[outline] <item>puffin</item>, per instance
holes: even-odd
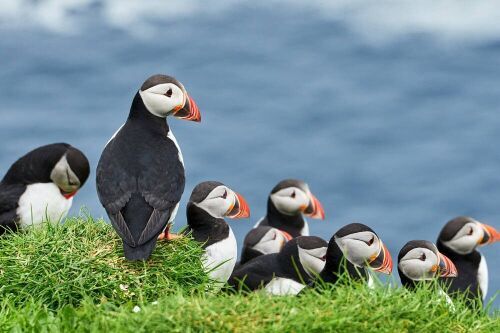
[[[318,278],[310,286],[315,287],[324,283],[337,283],[344,276],[348,276],[354,280],[365,280],[370,288],[374,284],[369,269],[384,274],[391,274],[393,265],[392,258],[387,248],[377,234],[369,226],[359,223],[351,223],[341,228],[333,235],[328,244],[325,267],[320,273]]]
[[[274,295],[296,295],[322,271],[325,264],[325,259],[328,243],[319,237],[313,236],[299,236],[288,241],[280,252],[259,256],[249,261],[235,270],[228,281],[228,285],[235,290],[241,289],[251,291],[263,288],[267,294]]]
[[[432,281],[438,278],[457,277],[457,269],[451,260],[437,249],[436,245],[429,241],[423,240],[413,240],[406,243],[401,249],[398,255],[398,271],[401,282],[404,287],[410,290],[414,290],[418,284],[424,281]],[[440,293],[445,293],[441,289]]]
[[[447,287],[449,285],[448,292],[451,296],[458,294],[465,294],[467,299],[471,301],[480,298],[484,301],[488,288],[488,272],[486,260],[477,249],[477,247],[500,241],[500,233],[493,227],[482,223],[470,217],[460,216],[448,221],[438,236],[437,245],[438,250],[452,260],[455,265],[458,272],[458,276],[443,279]]]
[[[101,156],[97,167],[96,178],[98,196],[114,228],[123,241],[124,256],[129,261],[147,260],[155,248],[158,237],[175,218],[181,196],[185,186],[185,175],[183,157],[175,137],[166,120],[167,116],[198,122],[202,119],[197,105],[180,82],[171,76],[158,74],[148,78],[134,96],[127,120],[116,132],[107,143]]]
[[[74,196],[87,180],[90,170],[88,159],[81,151],[67,143],[55,143],[36,148],[20,158],[10,167],[0,183],[0,235],[4,234],[7,230],[16,231],[32,225],[38,225],[45,221],[57,223],[64,218],[71,207]]]
[[[256,223],[255,227],[262,226],[270,226],[286,232],[293,237],[309,235],[309,228],[307,222],[304,218],[303,215],[316,219],[325,219],[325,214],[321,203],[311,192],[308,185],[303,181],[295,179],[287,179],[278,183],[272,190],[269,196],[267,206],[267,214],[260,220]]]
[[[254,258],[263,255],[280,252],[280,251],[288,241],[292,239],[291,235],[284,231],[268,226],[258,226],[260,227],[253,228],[246,236],[243,243],[243,247],[241,257],[239,264],[240,265],[244,264]]]
[[[187,223],[187,227],[184,231],[184,234],[191,234],[194,239],[201,244],[204,250],[204,254],[202,260],[204,267],[212,281],[219,282],[216,284],[224,284],[229,278],[234,269],[237,257],[237,242],[231,227],[225,222],[224,216],[232,219],[247,218],[250,216],[250,210],[246,201],[242,195],[234,191],[222,183],[217,181],[206,181],[197,185],[193,190],[186,207]],[[164,235],[165,239],[169,235]]]

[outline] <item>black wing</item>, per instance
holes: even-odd
[[[228,282],[229,285],[234,288],[246,290],[255,290],[265,285],[271,281],[275,275],[279,275],[279,272],[274,272],[272,267],[278,268],[279,266],[277,260],[279,255],[275,254],[271,254],[267,255],[263,255],[255,258],[237,268],[232,274]]]
[[[18,207],[18,201],[20,197],[24,192],[26,188],[24,185],[8,185],[0,183],[0,236],[4,233],[6,229],[17,230],[17,215],[16,211]]]
[[[184,169],[178,158],[178,151],[174,144],[166,137],[140,140],[131,143],[126,133],[122,130],[106,147],[99,162],[97,170],[97,187],[99,198],[107,212],[114,227],[125,242],[133,247],[141,245],[158,235],[165,226],[175,205],[179,202],[184,189]]]

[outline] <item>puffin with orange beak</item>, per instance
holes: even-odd
[[[307,222],[304,218],[303,215],[316,219],[320,219],[324,220],[325,216],[324,210],[320,202],[311,192],[308,185],[304,181],[293,179],[287,179],[278,183],[272,190],[268,199],[267,212],[266,216],[256,223],[255,227],[262,226],[270,226],[286,232],[293,237],[309,235],[309,228]]]
[[[359,279],[366,280],[370,287],[373,283],[368,269],[385,274],[391,274],[393,265],[391,256],[387,248],[375,232],[369,227],[360,223],[352,223],[343,227],[334,234],[328,245],[325,267],[319,275],[320,281],[328,283],[336,283],[342,276],[347,274],[353,279],[357,280]]]
[[[168,116],[197,122],[201,120],[199,109],[182,84],[173,77],[165,75],[153,75],[145,81],[133,99],[128,118],[108,142],[101,156],[97,169],[97,189],[99,198],[107,213],[115,230],[122,239],[125,258],[129,260],[147,260],[156,246],[157,238],[167,225],[174,220],[185,184],[184,165],[182,155],[176,140],[166,120]]]
[[[438,250],[452,260],[456,267],[458,272],[458,276],[444,280],[449,286],[448,292],[451,294],[465,293],[469,300],[477,299],[480,295],[484,302],[488,288],[488,272],[486,260],[477,249],[477,247],[500,241],[500,233],[494,228],[488,225],[482,223],[470,217],[460,216],[451,220],[444,226],[439,235],[437,243]]]
[[[194,188],[187,206],[187,222],[188,226],[184,233],[190,233],[195,240],[201,243],[205,251],[203,262],[205,269],[208,273],[211,279],[217,282],[224,283],[228,280],[235,266],[237,257],[237,244],[236,239],[230,226],[225,222],[224,217],[235,219],[250,217],[250,209],[245,199],[239,194],[235,192],[225,185],[216,181],[207,181],[199,184]]]

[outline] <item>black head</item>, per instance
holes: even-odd
[[[215,218],[221,219],[225,217],[234,218],[245,218],[250,216],[250,211],[245,199],[239,194],[220,182],[216,181],[206,181],[197,185],[193,190],[188,203],[188,217],[190,207],[194,206],[202,210]]]
[[[241,262],[242,264],[255,257],[262,255],[280,252],[288,240],[292,238],[289,234],[276,228],[265,226],[258,226],[247,233],[247,234],[244,240]]]
[[[283,263],[290,266],[289,269],[293,268],[292,257],[294,263],[299,266],[298,268],[302,269],[309,277],[313,278],[319,274],[323,270],[325,263],[328,244],[325,240],[315,236],[299,236],[287,242],[279,255]]]
[[[338,262],[339,258],[339,248],[344,257],[352,264],[358,267],[362,267],[369,266],[376,271],[381,273],[390,274],[392,270],[392,258],[387,248],[375,232],[369,226],[359,223],[352,223],[343,227],[334,234],[329,243],[329,248],[327,258],[327,264],[329,261]]]
[[[47,183],[52,182],[58,186],[62,194],[68,197],[68,198],[75,194],[77,190],[81,188],[89,176],[90,168],[88,160],[81,151],[65,143],[57,143],[47,145],[34,149],[16,161],[11,167],[4,178],[3,182],[14,184],[22,184],[27,185],[35,183]]]
[[[437,247],[431,242],[424,240],[412,240],[405,244],[398,254],[398,270],[401,280],[404,285],[408,286],[409,281],[420,281],[431,280],[437,277],[453,277],[457,276],[457,271],[452,261],[438,251]]]
[[[477,246],[493,243],[500,240],[500,233],[494,228],[478,221],[470,217],[461,216],[448,221],[441,231],[438,237],[438,246],[444,246],[453,252],[458,254],[465,255],[474,252]]]
[[[284,215],[293,216],[297,216],[303,214],[314,218],[323,219],[325,218],[324,209],[319,201],[311,192],[308,185],[303,181],[295,179],[287,179],[278,183],[272,190],[269,196],[269,206],[276,209],[279,212]]]
[[[194,100],[190,97],[181,83],[173,77],[166,75],[158,74],[150,77],[143,83],[138,93],[147,111],[155,116],[163,118],[172,115],[181,119],[200,122],[201,118],[199,110]]]

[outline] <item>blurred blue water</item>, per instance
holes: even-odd
[[[199,105],[203,120],[201,124],[168,119],[183,151],[187,174],[187,185],[175,228],[185,224],[185,204],[191,189],[200,181],[212,179],[221,181],[246,196],[252,211],[251,221],[230,221],[239,241],[258,218],[264,214],[268,191],[281,179],[292,177],[304,179],[324,205],[327,216],[327,222],[310,221],[311,233],[327,239],[342,225],[355,221],[370,225],[379,233],[395,258],[402,244],[412,239],[435,239],[443,223],[457,215],[470,215],[499,229],[500,165],[500,96],[500,40],[477,43],[444,43],[424,34],[409,34],[386,43],[374,45],[359,37],[341,20],[326,19],[315,12],[294,8],[275,10],[245,6],[232,8],[217,15],[198,14],[183,19],[155,22],[156,29],[149,35],[139,37],[103,23],[100,18],[87,15],[85,29],[73,34],[62,34],[28,27],[0,29],[0,175],[19,156],[42,144],[65,141],[83,150],[93,165],[91,178],[75,199],[72,214],[77,214],[80,207],[87,206],[95,217],[104,215],[95,192],[95,167],[106,141],[126,119],[132,97],[145,78],[154,73],[172,74],[182,82]],[[497,244],[481,250],[490,262],[490,296],[500,289],[500,270]]]

